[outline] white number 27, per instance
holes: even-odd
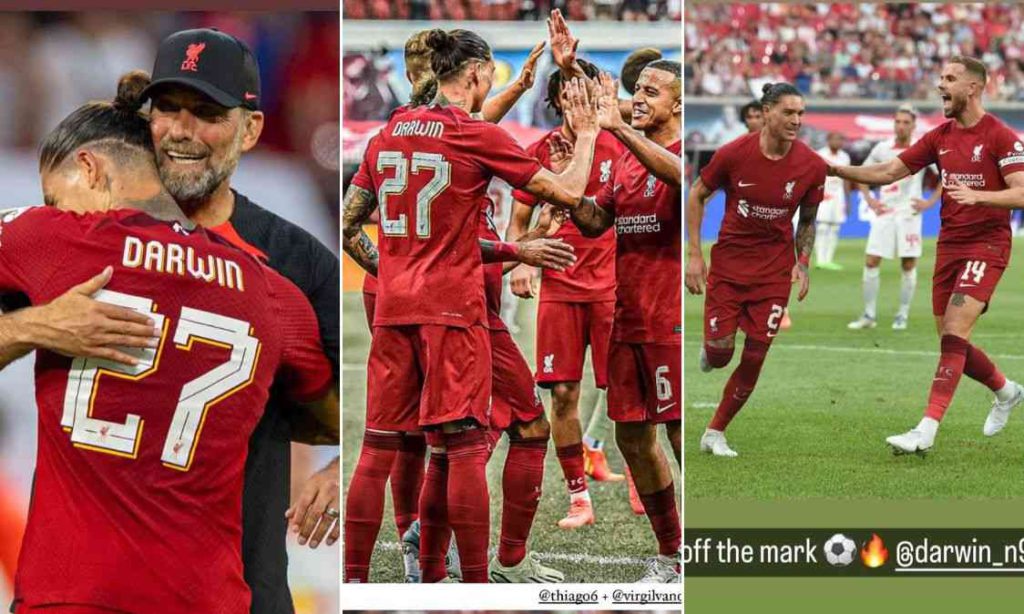
[[[161,459],[166,467],[187,471],[191,466],[208,408],[251,383],[257,364],[260,346],[259,340],[250,335],[250,323],[205,311],[183,307],[172,341],[183,351],[191,351],[193,343],[197,341],[228,349],[231,354],[227,361],[187,383],[182,387],[164,443]],[[132,380],[141,380],[158,369],[164,341],[162,336],[159,348],[129,350],[140,360],[136,366],[129,366],[104,359],[78,358],[73,360],[66,387],[61,425],[71,431],[71,441],[78,447],[131,458],[137,457],[144,424],[140,414],[128,413],[123,423],[95,418],[91,416],[100,377],[104,375]],[[146,298],[102,289],[96,296],[98,300],[130,308],[150,316],[166,335],[165,316],[152,311],[153,300]],[[142,402],[157,403],[160,399],[146,399]]]

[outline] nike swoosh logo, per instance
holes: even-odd
[[[244,96],[245,100],[253,100],[259,97],[255,95],[245,91]]]
[[[747,187],[756,185],[757,184],[751,183],[745,183],[741,181],[739,182],[738,183],[738,187]]]
[[[948,149],[940,149],[938,153],[940,156],[950,152],[952,150]]]
[[[663,407],[659,405],[656,409],[656,413],[658,414],[662,413],[667,410],[676,405],[677,403],[675,403],[675,402]]]

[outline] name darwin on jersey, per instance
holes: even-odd
[[[442,137],[444,130],[443,123],[438,121],[431,121],[425,122],[418,120],[401,122],[396,123],[391,135],[395,137],[401,137],[416,136],[436,138]]]
[[[222,287],[244,291],[244,281],[241,267],[234,261],[212,255],[197,255],[193,247],[186,247],[173,243],[164,244],[155,240],[144,241],[134,236],[127,236],[125,240],[122,261],[122,265],[128,268],[142,268],[149,271],[192,277],[208,283],[215,283]]]
[[[661,223],[658,218],[656,213],[617,217],[615,223],[616,233],[620,235],[627,234],[658,233],[661,229]]]

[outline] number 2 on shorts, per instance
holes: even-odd
[[[767,320],[767,327],[769,332],[769,336],[775,336],[778,332],[782,317],[785,310],[784,306],[773,304],[772,307],[771,312]]]

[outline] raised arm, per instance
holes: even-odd
[[[579,206],[571,211],[571,218],[583,236],[590,238],[598,237],[614,225],[614,215],[599,205],[594,197],[585,197]]]
[[[705,206],[713,191],[708,188],[699,176],[691,187],[687,198],[686,211],[687,243],[687,259],[685,277],[685,284],[688,291],[692,294],[698,295],[703,294],[706,285],[708,273],[706,264],[702,253],[701,232]]]
[[[342,246],[345,252],[369,274],[376,276],[379,257],[377,248],[363,229],[364,224],[377,207],[377,201],[374,193],[351,183],[344,197],[342,220]]]
[[[588,94],[584,80],[574,79],[564,86],[563,112],[566,120],[576,135],[574,154],[566,169],[558,175],[542,167],[523,188],[541,200],[567,208],[574,208],[579,205],[584,196],[593,160],[594,148],[598,132],[596,110]]]
[[[680,188],[682,177],[681,158],[638,132],[624,121],[619,111],[617,95],[618,84],[608,73],[602,73],[599,78],[601,90],[598,106],[598,116],[600,127],[610,132],[631,151],[648,170],[664,183],[676,188]]]
[[[537,61],[545,48],[546,42],[541,40],[532,50],[524,64],[518,78],[502,91],[485,101],[481,110],[483,119],[491,123],[499,123],[502,119],[516,103],[522,95],[532,87],[535,81],[535,70]]]
[[[908,176],[912,173],[903,162],[897,157],[888,162],[877,164],[861,166],[829,166],[828,174],[859,183],[871,185],[888,185]]]

